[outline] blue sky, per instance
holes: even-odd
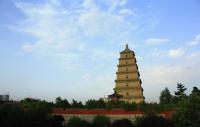
[[[0,65],[0,93],[5,94],[9,93],[12,99],[22,99],[25,97],[31,97],[49,100],[53,100],[58,96],[71,100],[72,98],[83,101],[93,98],[97,99],[112,93],[115,83],[116,75],[119,53],[125,48],[125,44],[128,43],[130,48],[135,51],[145,95],[147,102],[158,102],[160,91],[167,87],[174,93],[177,82],[183,82],[188,89],[188,94],[193,86],[200,87],[199,77],[200,73],[200,0],[165,0],[167,1],[148,0],[70,0],[0,0],[0,56],[1,60]]]

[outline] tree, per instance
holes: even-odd
[[[106,105],[105,101],[101,98],[98,100],[97,101],[97,107],[100,108],[105,108],[106,106]]]
[[[92,124],[89,122],[85,120],[82,120],[81,118],[75,116],[71,118],[70,118],[67,124],[67,127],[92,127]]]
[[[148,114],[144,115],[146,116],[136,118],[136,121],[135,122],[137,127],[174,127],[173,122],[170,122],[172,121],[166,119],[161,116],[157,116],[156,114],[152,113]]]
[[[82,103],[83,102],[79,102],[73,99],[72,102],[71,106],[73,107],[71,108],[83,108],[84,107]]]
[[[58,103],[62,102],[62,100],[60,96],[56,98],[55,102]]]
[[[90,109],[99,108],[106,108],[106,104],[104,100],[101,98],[98,100],[90,99],[87,101],[86,102],[86,106],[85,104],[86,108]]]
[[[91,109],[93,109],[97,107],[96,102],[94,99],[88,99],[90,100],[86,101],[86,106],[85,104],[86,108]]]
[[[133,102],[133,103],[124,102],[123,107],[125,110],[133,110],[137,108],[137,104]]]
[[[176,127],[199,127],[200,123],[200,96],[197,94],[192,94],[187,98],[185,99],[180,102],[181,103],[180,106],[173,115],[172,118],[172,119],[174,122]]]
[[[172,96],[168,88],[166,87],[162,92],[161,90],[160,96],[159,100],[160,98],[160,104],[170,104],[172,100]]]
[[[175,95],[178,97],[182,97],[186,96],[185,91],[188,89],[186,88],[185,87],[182,83],[177,83],[177,92],[176,90]]]
[[[111,127],[134,127],[131,121],[127,119],[122,119],[120,120],[115,120],[111,125]]]
[[[67,127],[82,127],[82,121],[79,117],[73,116],[75,117],[70,118],[67,124]]]
[[[70,108],[71,106],[67,99],[62,100],[61,97],[57,97],[56,100],[56,107],[63,108]]]
[[[60,115],[53,115],[50,120],[51,124],[52,127],[63,127],[63,123],[65,119]]]
[[[48,103],[47,102],[36,99],[27,98],[19,102],[5,104],[1,104],[0,107],[0,126],[3,127],[43,127],[52,127],[51,124],[51,119],[50,110],[48,106],[47,107]],[[55,118],[54,121],[55,123]]]
[[[200,91],[197,87],[193,87],[193,89],[191,93],[192,94],[198,94],[196,95],[200,96]]]
[[[175,91],[175,95],[172,100],[173,100],[173,103],[177,103],[175,104],[179,103],[179,102],[187,97],[185,91],[188,89],[186,88],[185,87],[182,83],[177,83],[177,91]]]
[[[82,127],[93,127],[91,123],[85,120],[82,120]]]
[[[110,127],[111,121],[109,117],[100,115],[98,115],[94,117],[93,121],[93,125],[96,127]]]

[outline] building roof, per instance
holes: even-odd
[[[110,95],[107,96],[110,98],[116,98],[118,99],[124,96],[120,95],[115,91],[114,92],[114,93]]]
[[[135,56],[134,52],[135,51],[133,51],[128,48],[128,44],[126,44],[126,48],[122,51],[119,53],[122,54],[132,52],[133,52],[133,53]]]

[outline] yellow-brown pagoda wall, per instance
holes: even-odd
[[[136,63],[135,57],[134,59],[130,59],[124,60],[124,59],[119,61],[120,66],[121,65],[134,64]]]
[[[122,67],[118,67],[118,72],[126,72],[126,68],[128,68],[128,72],[133,71],[137,71],[137,66],[131,66],[125,67],[126,66]]]
[[[125,58],[136,57],[132,54],[134,53],[129,52],[131,53],[128,53],[120,54],[120,58]],[[127,56],[126,57],[126,55],[127,55]]]
[[[139,78],[139,77],[138,73],[131,73],[127,74],[117,74],[117,79],[120,80],[129,80],[133,79],[134,80]],[[127,77],[128,75],[128,79]]]
[[[136,103],[140,103],[144,101],[144,99],[142,98],[136,98],[134,99],[126,99],[123,101],[128,101],[130,103],[135,102]]]
[[[124,86],[128,85],[128,87],[141,87],[140,82],[141,81],[136,81],[134,82],[117,82],[116,85],[117,88],[126,87]]]
[[[129,96],[140,97],[142,97],[142,91],[137,89],[128,89],[126,90],[117,90],[118,94],[123,95],[124,99],[125,98]],[[128,94],[127,95],[127,93],[128,93]]]

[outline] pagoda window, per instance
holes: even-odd
[[[127,88],[128,87],[128,83],[126,83]]]
[[[126,55],[126,59],[128,56],[129,55]]]
[[[127,80],[128,79],[128,75],[126,75]]]
[[[126,68],[126,71],[128,71],[128,68]]]
[[[126,64],[128,64],[128,61],[126,61]]]
[[[126,95],[129,95],[128,91],[127,93],[126,91]]]

